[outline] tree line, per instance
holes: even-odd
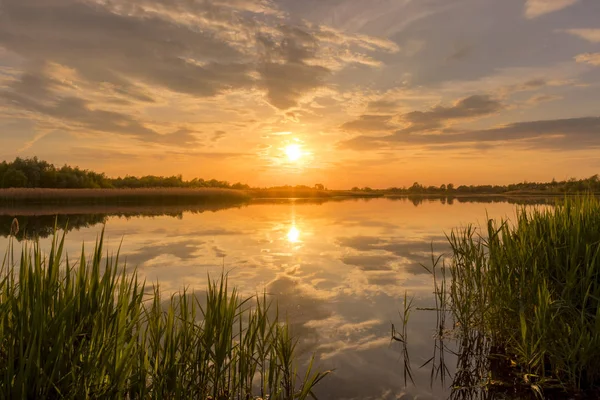
[[[492,194],[523,193],[572,193],[589,192],[600,193],[600,179],[598,173],[588,178],[580,179],[572,178],[562,181],[557,181],[554,179],[550,182],[527,182],[505,185],[464,185],[456,186],[452,183],[444,184],[437,186],[426,186],[416,182],[410,187],[393,187],[383,190],[383,192],[402,195],[446,195],[444,196],[459,194]],[[367,187],[360,188],[355,186],[352,191],[376,192],[377,190]]]
[[[12,162],[3,161],[0,165],[0,188],[176,188],[209,188],[251,189],[250,185],[239,183],[232,184],[228,182],[214,179],[206,180],[199,178],[184,180],[181,175],[173,176],[157,176],[151,175],[139,177],[129,176],[114,178],[109,178],[105,174],[66,165],[59,167],[37,158],[17,158]],[[452,183],[444,184],[437,186],[427,186],[416,182],[409,187],[393,187],[382,190],[365,187],[352,187],[352,192],[381,193],[404,195],[438,195],[473,194],[498,194],[526,192],[545,193],[565,193],[588,192],[600,193],[600,178],[597,174],[587,178],[578,180],[574,178],[562,181],[540,182],[527,182],[505,185],[464,185],[456,186]],[[273,187],[268,189],[297,190],[328,190],[321,184],[317,184],[312,187],[302,185]]]
[[[226,181],[220,181],[215,179],[207,180],[197,178],[190,180],[184,180],[181,175],[164,177],[151,175],[139,177],[129,176],[114,178],[109,178],[105,174],[66,165],[59,167],[37,158],[17,158],[12,162],[3,161],[0,165],[0,188],[163,188],[180,187],[189,188],[202,188],[211,187],[216,188],[249,189],[248,185],[240,183],[231,184]]]

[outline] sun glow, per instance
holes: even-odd
[[[292,225],[289,230],[287,234],[287,238],[290,243],[295,243],[299,242],[300,232],[296,227],[295,225]]]
[[[290,145],[285,146],[284,151],[286,155],[290,161],[298,161],[303,155],[304,154],[300,145],[296,144],[290,144]]]

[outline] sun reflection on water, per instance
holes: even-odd
[[[289,230],[287,234],[287,238],[290,243],[298,243],[300,240],[300,232],[296,226],[292,225]]]

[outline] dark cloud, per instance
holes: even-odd
[[[504,109],[504,105],[498,100],[488,95],[473,95],[456,101],[452,106],[445,106],[439,105],[427,111],[414,111],[400,115],[398,119],[406,125],[400,132],[409,133],[427,131],[440,129],[456,120],[478,118],[490,115],[498,112]],[[394,125],[390,122],[394,119],[394,115],[362,115],[358,119],[347,122],[340,127],[349,131],[367,132],[376,131],[390,131],[394,129]],[[390,106],[384,102],[378,106]]]
[[[536,89],[546,86],[548,82],[544,79],[538,78],[537,79],[533,79],[526,82],[522,85],[521,85],[523,89],[529,89],[527,90]]]
[[[196,132],[191,130],[184,128],[178,130],[173,133],[165,135],[161,135],[160,140],[161,143],[170,144],[180,146],[184,146],[193,145],[197,144],[198,140],[194,133]]]
[[[561,96],[546,94],[539,94],[532,96],[529,100],[528,98],[527,103],[535,105],[547,102],[554,101],[562,99],[562,97]]]
[[[174,237],[184,236],[191,237],[207,237],[222,236],[243,235],[244,231],[231,230],[219,228],[213,229],[206,229],[196,230],[184,233],[178,232],[167,236]]]
[[[344,123],[340,128],[347,131],[357,131],[361,132],[376,131],[389,131],[395,127],[390,123],[393,117],[386,115],[361,115],[358,119]]]
[[[454,61],[459,61],[468,58],[474,50],[474,46],[470,45],[461,45],[456,47],[454,51],[447,57],[447,60]]]
[[[384,271],[391,270],[391,268],[388,264],[397,258],[392,256],[386,255],[355,255],[353,256],[346,256],[340,259],[343,263],[349,265],[356,266],[365,271]]]
[[[216,130],[211,138],[211,141],[215,142],[220,140],[221,139],[226,136],[226,132],[221,130]]]
[[[400,284],[400,280],[397,272],[392,272],[388,273],[371,273],[367,275],[367,281],[370,285],[374,285],[383,287],[390,286],[394,286]]]
[[[133,14],[121,15],[100,4],[75,1],[65,1],[5,0],[0,15],[0,45],[30,60],[41,60],[50,61],[73,68],[86,79],[100,83],[111,83],[126,91],[131,79],[162,86],[173,91],[198,96],[211,96],[224,90],[248,86],[253,82],[248,75],[250,65],[233,61],[243,59],[238,50],[209,31],[196,29],[148,14]]]
[[[184,260],[191,260],[197,258],[197,252],[202,249],[203,242],[196,242],[184,242],[164,244],[153,244],[136,249],[134,253],[125,256],[125,259],[128,265],[135,266],[141,265],[157,257],[165,255],[171,255]]]
[[[344,247],[349,247],[361,251],[366,251],[375,249],[379,245],[385,242],[380,238],[372,236],[354,236],[350,237],[339,238],[337,241],[338,244]]]
[[[499,101],[487,95],[473,95],[459,100],[451,107],[437,106],[427,112],[415,111],[403,115],[402,119],[411,124],[410,131],[422,130],[439,127],[443,126],[445,122],[459,119],[467,119],[480,117],[496,113],[504,108],[503,104]]]
[[[227,256],[227,252],[217,246],[212,246],[211,250],[212,250],[215,257],[222,258]]]
[[[274,106],[281,109],[286,109],[296,106],[303,95],[323,85],[325,79],[331,72],[327,67],[306,63],[316,58],[317,51],[319,43],[315,37],[302,29],[283,26],[279,28],[284,37],[279,39],[262,35],[257,38],[262,49],[261,61],[258,68],[262,83],[267,92],[267,99]]]
[[[188,145],[196,142],[196,138],[190,130],[181,129],[171,134],[161,134],[143,124],[131,115],[113,111],[103,110],[92,106],[89,101],[75,96],[56,96],[52,89],[63,85],[42,73],[24,73],[21,78],[15,81],[5,90],[0,90],[0,97],[10,104],[26,111],[53,118],[61,122],[68,122],[74,130],[101,132],[105,132],[130,136],[147,143],[154,143],[180,145]]]
[[[326,307],[327,301],[316,296],[311,287],[301,283],[299,280],[287,275],[281,274],[268,284],[266,290],[273,298],[278,307],[271,307],[270,311],[274,314],[278,312],[280,319],[283,315],[286,320],[293,328],[293,332],[304,341],[315,341],[320,335],[319,331],[313,327],[306,326],[308,322],[315,321],[324,320],[332,316],[332,311]]]
[[[378,113],[392,114],[398,111],[400,105],[396,101],[380,100],[370,102],[367,106],[367,112]]]
[[[106,111],[90,108],[89,104],[86,100],[76,97],[64,97],[50,104],[39,102],[30,97],[20,94],[15,91],[4,91],[0,93],[0,97],[6,100],[12,105],[28,111],[74,123],[87,130],[110,132],[118,133],[140,137],[144,137],[161,136],[151,129],[147,128],[139,122],[127,115],[111,111]]]
[[[427,240],[412,241],[400,238],[388,237],[383,238],[371,236],[355,236],[349,237],[338,238],[337,243],[341,246],[353,249],[362,253],[357,255],[345,256],[340,260],[346,264],[357,266],[363,270],[368,272],[383,271],[390,271],[394,269],[388,264],[394,261],[401,263],[404,270],[409,273],[414,274],[425,274],[429,272],[422,265],[428,266],[432,265],[431,254],[438,254],[448,250],[449,246],[448,242],[445,236],[434,236],[427,238]],[[372,251],[384,251],[385,254],[376,255],[368,254]]]
[[[26,96],[37,99],[49,99],[53,97],[55,90],[63,90],[71,87],[70,85],[48,76],[44,72],[44,68],[40,66],[22,74],[19,79],[15,80],[8,85],[11,91],[22,96]]]

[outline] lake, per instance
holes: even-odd
[[[400,326],[404,294],[414,298],[414,307],[425,308],[434,306],[431,275],[421,265],[431,266],[431,254],[447,253],[449,249],[445,235],[455,228],[469,224],[485,226],[487,218],[514,218],[516,205],[505,201],[475,201],[471,199],[450,202],[438,199],[382,199],[354,200],[314,202],[285,200],[252,203],[243,207],[219,209],[163,207],[94,209],[89,207],[65,209],[0,209],[0,249],[6,249],[9,223],[16,215],[26,236],[49,235],[57,213],[59,227],[68,220],[67,249],[69,254],[78,255],[82,242],[91,250],[105,223],[106,249],[114,254],[120,246],[120,256],[148,282],[159,282],[162,291],[168,294],[186,287],[201,292],[205,289],[208,276],[216,278],[224,271],[243,294],[251,295],[265,291],[278,302],[281,314],[286,314],[305,354],[316,353],[318,367],[336,370],[317,387],[316,394],[321,399],[345,399],[448,398],[451,380],[431,379],[431,367],[418,368],[432,356],[435,348],[436,312],[413,309],[408,326],[408,347],[414,382],[405,384],[403,372],[404,363],[400,343],[391,341],[391,325]],[[447,354],[446,361],[449,373],[454,374],[456,359]],[[50,238],[41,238],[42,249],[49,248]]]

